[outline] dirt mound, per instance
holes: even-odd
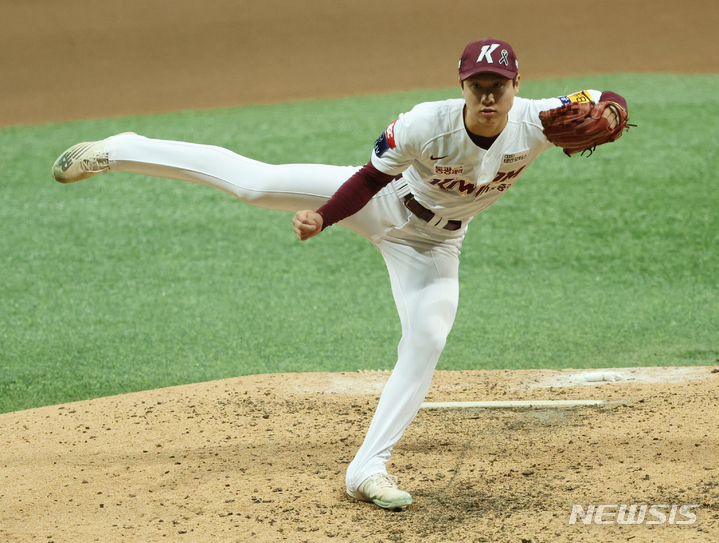
[[[365,434],[387,372],[260,375],[138,393],[0,415],[2,478],[0,540],[9,542],[230,541],[424,541],[601,542],[716,541],[719,536],[719,481],[716,434],[719,423],[719,374],[712,367],[642,369],[662,379],[572,382],[587,371],[512,371],[436,372],[427,401],[614,399],[603,407],[520,409],[423,409],[394,450],[389,469],[413,495],[414,504],[404,513],[391,513],[345,496],[344,472]],[[573,506],[605,505],[676,505],[674,519],[665,507],[663,523],[649,513],[641,524],[617,524],[617,506],[600,518],[609,524],[569,523]],[[694,505],[695,523],[677,511],[682,506]],[[611,370],[630,377],[636,368]]]

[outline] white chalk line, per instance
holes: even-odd
[[[469,401],[447,402],[423,402],[420,407],[424,409],[451,408],[486,408],[490,409],[495,408],[554,408],[584,406],[599,406],[620,403],[626,403],[621,400],[528,400],[516,400],[514,401]]]

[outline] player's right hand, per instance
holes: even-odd
[[[322,230],[323,220],[322,216],[315,212],[310,210],[301,210],[303,211],[298,211],[293,219],[293,229],[298,238],[303,241],[319,234]]]

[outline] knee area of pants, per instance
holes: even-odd
[[[421,349],[427,351],[442,350],[445,346],[449,330],[445,330],[443,326],[439,328],[419,330],[411,336],[411,341]]]
[[[260,190],[243,188],[234,188],[235,197],[236,196],[244,202],[259,207],[271,207],[269,206],[262,206],[264,198],[271,202],[271,195]]]

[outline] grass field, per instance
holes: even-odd
[[[148,136],[216,144],[270,163],[307,162],[360,165],[367,161],[375,138],[397,115],[421,101],[459,96],[456,89],[391,95],[0,129],[0,273],[0,412],[127,392],[255,373],[392,368],[400,332],[383,263],[370,243],[336,226],[306,244],[295,240],[287,214],[252,208],[222,192],[202,186],[116,173],[65,187],[55,182],[49,172],[54,159],[70,144],[132,130]],[[634,128],[615,144],[601,148],[590,158],[566,158],[557,148],[546,153],[500,202],[474,220],[462,250],[460,310],[439,369],[623,367],[641,365],[708,365],[719,360],[719,190],[718,76],[624,75],[522,83],[521,97],[552,96],[590,87],[616,91],[627,97]]]

